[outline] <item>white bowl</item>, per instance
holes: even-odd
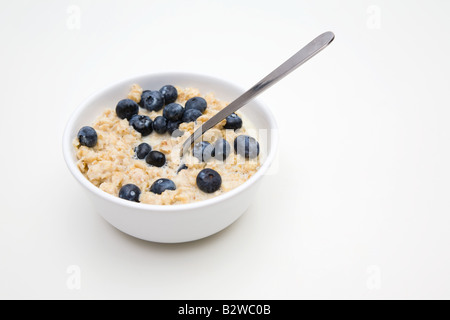
[[[246,91],[229,82],[209,76],[189,73],[159,73],[134,77],[110,86],[100,91],[89,98],[77,108],[68,123],[63,138],[63,151],[65,160],[69,169],[75,178],[86,190],[97,212],[101,214],[106,220],[118,229],[130,235],[144,240],[165,243],[176,243],[196,240],[209,236],[222,230],[238,219],[248,208],[257,196],[257,189],[262,177],[266,173],[274,158],[278,141],[277,126],[272,114],[266,106],[257,100],[251,102],[241,110],[249,117],[256,128],[261,129],[267,129],[267,138],[263,143],[267,144],[267,149],[264,161],[259,170],[247,181],[240,186],[218,197],[195,203],[168,206],[143,204],[124,200],[109,194],[99,189],[86,179],[76,166],[77,158],[72,143],[81,127],[91,124],[102,112],[106,108],[114,108],[118,101],[126,97],[131,84],[138,83],[144,88],[157,89],[167,84],[172,84],[183,87],[192,87],[197,88],[203,93],[214,92],[218,100],[231,101]]]

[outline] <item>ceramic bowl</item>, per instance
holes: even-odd
[[[131,85],[135,83],[139,84],[144,88],[157,89],[167,84],[171,84],[183,87],[192,87],[197,88],[203,93],[213,92],[219,100],[230,102],[243,93],[244,89],[230,82],[207,75],[188,73],[158,73],[139,76],[124,80],[99,91],[93,95],[80,105],[71,117],[66,127],[63,139],[63,152],[65,160],[70,171],[77,181],[83,186],[95,209],[105,220],[121,231],[135,237],[149,241],[165,243],[175,243],[191,241],[207,237],[224,229],[238,219],[258,197],[258,186],[273,161],[277,147],[277,126],[273,116],[268,107],[256,99],[241,109],[242,113],[249,118],[257,129],[267,129],[265,139],[259,143],[264,145],[265,152],[262,164],[257,173],[240,186],[228,192],[214,198],[194,203],[168,206],[143,204],[124,200],[109,194],[99,189],[86,179],[76,166],[77,161],[74,148],[72,143],[81,127],[91,124],[102,112],[106,108],[114,108],[118,101],[126,97]],[[80,195],[80,201],[88,200]]]

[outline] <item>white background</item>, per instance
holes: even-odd
[[[450,68],[449,1],[276,1],[105,1],[2,1],[0,7],[1,70],[1,109],[0,298],[55,298],[242,299],[355,298],[359,299],[400,298],[450,298],[450,177],[449,76]],[[176,245],[163,245],[136,240],[116,230],[94,212],[83,191],[66,168],[60,147],[63,128],[73,110],[90,94],[114,82],[138,74],[162,71],[193,71],[223,77],[248,88],[317,35],[330,29],[337,37],[330,47],[260,97],[273,110],[280,127],[279,172],[264,179],[258,199],[241,219],[221,233],[201,241]],[[81,269],[81,290],[69,290],[67,268],[74,265]]]

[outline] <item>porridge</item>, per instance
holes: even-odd
[[[258,141],[254,138],[256,130],[241,113],[233,114],[205,133],[201,142],[197,143],[180,160],[180,152],[183,142],[200,126],[228,104],[220,101],[211,93],[203,95],[196,89],[176,87],[169,85],[163,87],[158,91],[144,90],[136,84],[131,87],[127,98],[119,101],[115,109],[107,109],[89,126],[81,128],[73,144],[76,149],[77,165],[79,169],[88,180],[103,191],[127,200],[148,204],[162,205],[183,204],[209,199],[234,189],[254,175],[260,166],[260,147]]]

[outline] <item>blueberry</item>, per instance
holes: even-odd
[[[138,114],[139,109],[139,105],[134,101],[130,99],[126,99],[119,101],[116,107],[116,112],[117,116],[121,119],[125,119],[130,120],[134,115]]]
[[[167,119],[162,116],[158,116],[154,119],[153,124],[153,130],[159,134],[164,134],[167,130],[167,126],[168,122]]]
[[[136,157],[139,159],[145,159],[148,154],[152,151],[152,149],[150,145],[146,143],[142,143],[136,147],[135,150]]]
[[[201,141],[201,142],[195,144],[193,148],[193,156],[200,160],[201,162],[205,160],[205,162],[210,159],[213,155],[214,149],[213,145],[205,141]]]
[[[139,198],[141,193],[141,190],[136,185],[132,184],[127,184],[122,187],[119,192],[119,197],[126,200],[137,202],[139,202]]]
[[[183,131],[179,130],[179,126],[181,123],[181,121],[168,121],[167,126],[167,131],[174,137],[179,137],[183,135]]]
[[[177,170],[177,174],[181,171],[189,168],[187,166],[186,164],[182,164]]]
[[[156,91],[144,90],[141,96],[141,100],[139,104],[141,107],[146,109],[149,111],[157,111],[161,110],[164,105],[165,101],[163,95],[158,91]]]
[[[178,121],[182,119],[184,112],[184,108],[180,105],[176,103],[171,103],[167,105],[166,105],[163,112],[163,115],[167,120],[172,121]]]
[[[226,129],[231,129],[235,130],[241,128],[242,126],[242,120],[237,114],[233,113],[232,114],[226,117],[226,123],[223,128]]]
[[[186,110],[195,109],[196,109],[203,113],[206,109],[207,107],[207,103],[205,99],[201,97],[195,97],[188,100],[185,105]]]
[[[248,159],[256,158],[259,155],[260,149],[258,141],[252,137],[251,137],[244,135],[239,135],[234,141],[234,148],[236,153]]]
[[[207,168],[200,171],[198,175],[197,174],[196,182],[199,189],[206,193],[213,193],[220,189],[222,181],[221,177],[219,173],[212,169]]]
[[[158,167],[163,167],[166,162],[166,158],[164,154],[158,151],[152,151],[146,156],[145,161],[149,164]]]
[[[202,114],[199,110],[195,109],[188,109],[190,110],[186,110],[182,118],[182,122],[193,122],[197,120],[197,118],[201,116]]]
[[[89,147],[93,147],[97,144],[98,138],[96,131],[93,127],[85,126],[79,130],[77,137],[81,145]]]
[[[146,136],[150,134],[153,130],[152,124],[152,120],[147,116],[143,115],[134,115],[130,120],[129,122],[132,127],[143,136]]]
[[[220,160],[225,161],[225,160],[229,155],[231,151],[231,147],[227,140],[223,139],[218,139],[214,145],[214,149],[213,156],[218,160]]]
[[[169,179],[162,178],[155,181],[150,188],[150,191],[156,194],[162,194],[164,191],[169,190],[176,190],[176,186],[174,182],[173,181]]]
[[[159,91],[163,96],[166,104],[169,104],[175,102],[178,96],[178,94],[177,90],[174,86],[170,85],[164,85]]]

